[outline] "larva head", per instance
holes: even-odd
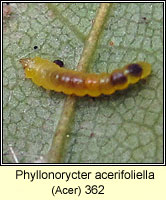
[[[149,63],[143,62],[140,62],[136,63],[130,64],[124,67],[124,74],[127,76],[130,83],[136,83],[138,80],[146,78],[151,72],[151,65]]]
[[[35,71],[34,64],[34,60],[30,58],[24,58],[19,60],[21,64],[22,64],[25,71],[26,78],[32,78],[34,75]]]

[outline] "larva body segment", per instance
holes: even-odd
[[[151,65],[145,62],[141,62],[127,65],[120,69],[114,70],[111,74],[105,73],[98,74],[86,73],[71,70],[62,68],[55,63],[53,63],[45,59],[38,57],[32,58],[34,59],[29,58],[21,59],[20,61],[23,66],[25,70],[25,74],[27,78],[31,78],[34,83],[45,88],[49,90],[53,90],[57,92],[62,92],[69,95],[74,94],[78,96],[90,95],[91,96],[96,97],[102,94],[109,95],[113,93],[117,90],[122,90],[128,87],[129,84],[133,84],[137,82],[141,79],[146,78],[150,74],[151,70]]]

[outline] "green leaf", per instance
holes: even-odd
[[[89,71],[95,73],[108,72],[132,62],[144,60],[152,64],[152,73],[147,79],[129,87],[128,89],[114,93],[113,95],[107,96],[103,95],[97,98],[86,97],[76,98],[75,116],[68,133],[69,139],[65,146],[66,149],[63,162],[70,163],[159,163],[163,162],[163,70],[163,40],[162,36],[163,26],[163,3],[116,3],[111,10],[107,21],[105,25],[93,58],[89,66]],[[95,18],[99,3],[57,3],[48,5],[44,3],[11,3],[12,12],[10,16],[4,19],[3,48],[3,116],[4,155],[3,161],[7,163],[15,162],[11,147],[17,157],[18,161],[22,163],[34,162],[36,160],[41,161],[40,156],[45,154],[49,151],[56,128],[61,116],[61,114],[66,95],[54,92],[49,92],[44,89],[37,86],[29,79],[25,79],[24,72],[19,62],[19,58],[39,56],[51,60],[59,59],[64,61],[66,68],[76,69],[87,37]],[[38,46],[38,49],[34,50],[34,46]]]

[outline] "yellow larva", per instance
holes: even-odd
[[[141,62],[129,64],[120,69],[115,70],[111,73],[103,73],[99,74],[85,73],[62,68],[57,64],[47,60],[39,57],[33,58],[26,58],[19,60],[23,66],[25,70],[25,74],[27,78],[31,78],[34,83],[45,88],[49,90],[53,90],[57,92],[62,92],[68,95],[73,94],[79,96],[90,95],[88,96],[96,97],[102,94],[109,95],[113,93],[117,90],[122,90],[126,88],[131,84],[135,83],[142,79],[146,78],[151,72],[151,65],[145,62]]]

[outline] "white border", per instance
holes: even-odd
[[[164,163],[162,164],[138,164],[133,164],[135,163],[129,164],[111,164],[113,163],[107,164],[103,163],[99,164],[89,164],[91,163],[83,164],[70,164],[66,163],[62,164],[51,164],[43,163],[19,164],[15,163],[11,164],[2,164],[2,160],[3,156],[2,153],[3,151],[2,146],[4,145],[1,145],[1,165],[4,166],[48,166],[56,166],[54,165],[61,166],[161,166],[165,165],[165,1],[78,1],[80,2],[72,1],[28,1],[15,1],[17,2],[11,1],[1,1],[1,40],[3,43],[3,31],[2,33],[3,27],[3,8],[2,4],[5,3],[88,3],[86,2],[93,3],[117,3],[163,3],[164,11],[164,17],[163,15],[164,20],[164,24],[163,31],[164,29],[163,36],[164,37],[163,57],[164,61],[163,59],[164,64],[163,69],[164,67],[163,73],[164,71],[163,78],[163,86],[164,92],[163,97],[164,103],[163,107],[164,109],[163,113],[163,117],[164,135],[163,140],[164,148],[163,146],[164,153],[163,151],[164,159]],[[2,72],[3,64],[2,66],[3,60],[3,53],[2,43],[1,45],[1,144],[3,144],[3,139],[2,135],[3,131],[2,129],[3,121],[2,122],[3,117],[2,110],[3,110],[2,105],[2,83],[3,85],[2,76]]]

